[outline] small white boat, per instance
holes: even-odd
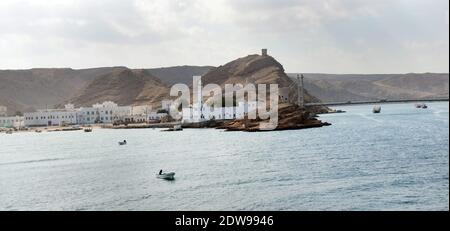
[[[175,173],[173,172],[167,172],[169,173],[165,173],[157,174],[156,177],[160,179],[169,180],[174,180]]]
[[[375,106],[373,109],[373,113],[380,113],[381,111],[381,107],[379,106]]]

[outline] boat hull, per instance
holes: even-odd
[[[174,172],[170,172],[170,173],[157,174],[156,177],[160,179],[169,180],[174,180],[175,173]]]

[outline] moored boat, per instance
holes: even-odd
[[[183,129],[181,125],[174,125],[173,128],[165,129],[167,130],[161,130],[164,131],[182,131]]]

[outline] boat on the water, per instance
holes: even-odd
[[[86,128],[85,127],[84,132],[92,132],[92,128]]]
[[[175,173],[173,172],[170,172],[166,173],[160,173],[156,175],[157,178],[167,180],[174,180]]]
[[[373,113],[380,113],[381,111],[381,107],[379,106],[375,106],[373,109]]]
[[[126,140],[118,142],[119,145],[126,145],[127,143],[127,141]]]
[[[43,131],[39,130],[35,130],[36,133],[41,133]]]
[[[424,103],[418,103],[414,105],[416,106],[414,107],[421,109],[419,108],[426,109],[429,107]]]
[[[164,131],[182,131],[183,129],[181,125],[174,125],[173,128],[165,129],[167,130],[161,130]]]

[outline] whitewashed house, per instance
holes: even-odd
[[[77,111],[72,104],[67,104],[64,109],[45,109],[39,110],[35,112],[30,112],[24,113],[25,125],[30,127],[35,126],[56,126],[69,125],[73,125],[78,123],[77,118]]]
[[[13,116],[9,117],[4,116],[0,117],[0,127],[3,128],[17,128],[24,127],[25,125],[24,121],[24,117],[20,116]]]
[[[112,123],[116,121],[123,120],[128,116],[131,115],[132,107],[130,106],[118,106],[115,102],[107,101],[101,104],[95,104],[91,107],[80,108],[78,111],[78,124],[84,124],[107,123]]]
[[[196,123],[204,121],[213,120],[225,120],[240,119],[244,119],[248,112],[257,110],[257,101],[245,102],[238,102],[238,106],[234,107],[226,107],[216,108],[206,104],[208,103],[203,103],[201,79],[198,80],[197,93],[197,102],[194,102],[192,106],[183,108],[182,111],[182,123]]]
[[[75,108],[73,104],[67,104],[64,109],[45,109],[34,112],[24,113],[25,126],[52,126],[73,125],[80,124],[78,125],[101,123],[112,123],[115,121],[120,120],[131,114],[131,106],[119,106],[113,102],[109,101],[101,104],[96,104],[90,107]]]

